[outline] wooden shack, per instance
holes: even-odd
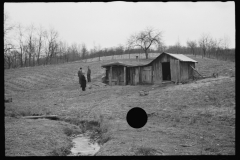
[[[193,74],[195,66],[196,61],[184,55],[180,54],[174,54],[163,52],[159,56],[152,60],[145,60],[143,63],[138,60],[129,62],[112,62],[101,66],[106,68],[106,82],[110,85],[128,85],[149,84],[156,84],[161,83],[165,81],[180,82],[185,82],[193,78]]]
[[[134,85],[139,84],[139,70],[138,70],[140,66],[142,66],[147,64],[152,61],[150,60],[146,60],[142,61],[136,60],[137,61],[132,60],[130,61],[120,62],[120,61],[108,63],[101,66],[106,69],[105,82],[106,83],[110,85]]]

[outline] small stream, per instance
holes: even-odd
[[[81,135],[78,135],[72,139],[73,144],[73,148],[71,148],[71,154],[68,156],[78,156],[82,155],[85,156],[89,155],[87,156],[92,156],[96,154],[100,149],[100,145],[98,143],[94,143],[90,140],[89,136],[83,134],[79,134]]]

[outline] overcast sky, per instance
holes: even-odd
[[[140,2],[136,3],[126,2],[108,2],[110,3],[96,2],[92,3],[88,2],[82,2],[80,3],[4,3],[4,8],[8,13],[12,22],[19,22],[25,26],[32,24],[36,26],[41,25],[47,29],[52,27],[59,32],[60,39],[65,41],[69,44],[74,43],[85,43],[88,49],[92,49],[93,45],[101,46],[101,48],[118,46],[120,44],[125,45],[130,35],[145,29],[147,27],[152,27],[160,31],[163,31],[163,40],[166,45],[174,45],[179,40],[181,45],[186,45],[186,40],[198,40],[203,33],[207,34],[216,39],[225,37],[229,37],[230,48],[235,48],[235,2],[229,2],[169,2],[165,3],[161,2]]]

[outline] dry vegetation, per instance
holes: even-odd
[[[90,129],[101,134],[97,134],[92,138],[100,137],[101,148],[97,155],[183,155],[187,154],[196,155],[202,154],[225,155],[235,155],[235,63],[205,58],[189,56],[198,61],[197,68],[199,72],[205,75],[210,75],[214,72],[218,72],[220,77],[200,80],[195,82],[179,85],[172,84],[163,86],[155,85],[131,86],[105,86],[100,83],[101,77],[104,72],[101,68],[101,63],[107,62],[75,63],[69,63],[65,64],[5,70],[4,76],[5,82],[5,93],[10,95],[13,100],[11,103],[5,103],[5,156],[31,155],[35,156],[48,155],[64,155],[68,154],[68,150],[71,146],[71,142],[69,136],[83,132]],[[142,108],[148,113],[148,123],[142,128],[137,130],[130,127],[126,121],[126,115],[129,109],[137,106]],[[80,66],[86,70],[88,64],[92,70],[92,82],[87,85],[92,89],[87,88],[86,92],[80,91],[78,82],[77,71]],[[47,115],[52,114],[61,116],[60,121],[46,120],[41,119],[37,120],[32,120],[22,119],[21,116],[32,115]],[[149,91],[149,95],[145,96],[139,96],[139,90],[145,90]],[[90,122],[94,123],[92,127],[84,122]]]

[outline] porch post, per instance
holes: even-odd
[[[177,62],[178,72],[177,76],[178,74],[178,78],[177,82],[180,83],[181,81],[181,74],[180,63],[178,59]]]
[[[139,75],[139,84],[141,84],[141,75],[140,66],[138,67],[139,73],[138,71]]]
[[[112,66],[110,66],[109,81],[109,85],[112,86]]]
[[[126,66],[124,66],[124,85],[126,85]]]
[[[153,64],[151,67],[151,82],[153,85]]]

